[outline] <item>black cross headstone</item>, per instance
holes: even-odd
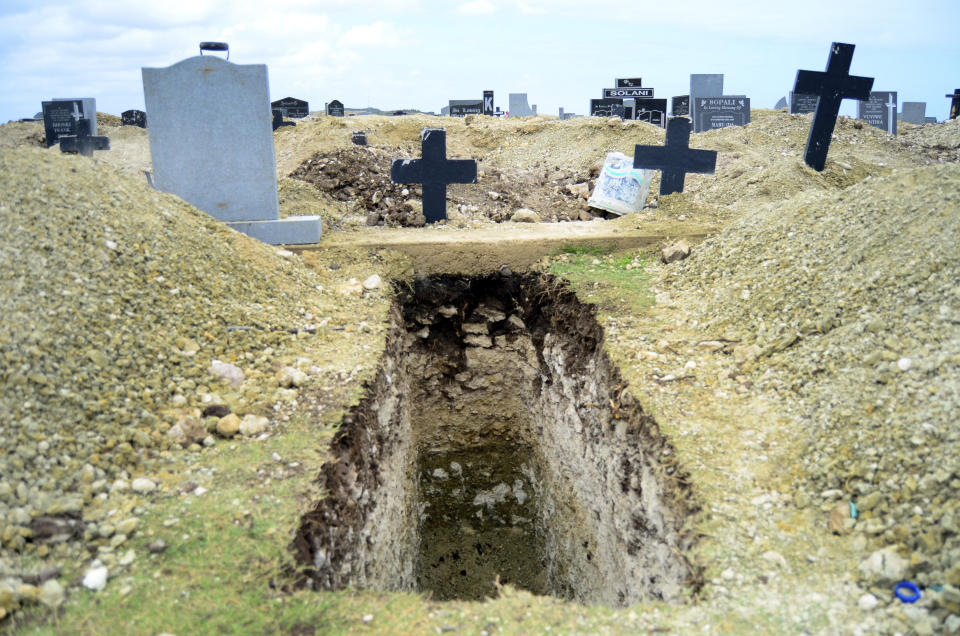
[[[83,118],[77,121],[76,135],[60,135],[59,140],[61,153],[78,154],[88,157],[92,157],[94,150],[110,150],[109,138],[105,136],[92,136],[89,134],[90,128],[90,120]]]
[[[423,192],[423,211],[427,224],[446,219],[446,186],[452,183],[476,183],[477,173],[477,163],[475,159],[457,160],[446,159],[446,149],[445,128],[423,128],[421,131],[422,159],[393,159],[391,167],[391,180],[395,183],[421,183]]]
[[[689,119],[682,117],[669,119],[667,126],[665,146],[646,146],[636,145],[633,164],[634,169],[648,169],[661,170],[660,196],[683,191],[686,172],[703,173],[712,174],[715,170],[717,151],[690,149],[689,142],[691,123]]]
[[[947,94],[946,97],[952,100],[950,110],[949,119],[956,119],[960,114],[960,88],[956,88],[953,94]]]
[[[823,170],[841,102],[845,98],[868,100],[874,79],[865,77],[852,76],[848,74],[851,63],[855,45],[833,42],[825,73],[799,69],[795,82],[794,93],[816,94],[820,98],[815,111],[805,151],[804,162],[818,172]]]
[[[287,122],[283,120],[283,110],[279,108],[271,108],[272,116],[272,130],[275,131],[281,127],[286,126],[296,126],[296,123],[292,122]]]

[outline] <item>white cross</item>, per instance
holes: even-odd
[[[73,104],[73,118],[78,121],[81,117],[79,112],[77,103],[75,101]]]
[[[889,101],[886,105],[888,109],[888,133],[893,134],[896,123],[896,111],[897,105],[891,92],[888,97]]]

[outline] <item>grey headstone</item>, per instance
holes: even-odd
[[[925,123],[925,116],[926,102],[909,102],[905,101],[902,105],[902,113],[900,117],[903,121],[919,125]]]
[[[934,117],[929,116],[925,117],[925,123],[937,123],[937,118],[935,117]]]
[[[786,97],[781,97],[776,103],[774,107],[775,110],[779,110],[785,108],[788,106]]]
[[[448,110],[450,117],[463,117],[469,114],[483,114],[484,100],[472,99],[466,100],[449,100]]]
[[[732,126],[742,126],[750,123],[750,99],[742,96],[723,96],[721,97],[700,97],[695,100],[694,132],[705,132],[710,130]]]
[[[724,74],[690,74],[690,114],[695,120],[696,114],[696,97],[718,97],[723,95]]]
[[[528,98],[526,93],[511,93],[509,96],[509,117],[522,117],[533,116],[536,114],[532,108],[528,105]]]
[[[858,101],[857,117],[865,121],[872,126],[879,128],[893,135],[897,135],[897,91],[871,91],[869,99],[864,101]]]
[[[264,242],[277,243],[314,243],[320,240],[320,217],[301,217],[279,220],[276,168],[266,65],[237,65],[215,56],[194,56],[166,68],[142,68],[146,109],[150,117],[149,136],[156,188],[177,195],[201,210]]]
[[[789,94],[789,106],[791,114],[805,114],[815,112],[819,101],[819,96],[814,94],[807,94],[795,93],[791,91]]]
[[[90,128],[89,133],[92,137],[97,135],[96,98],[53,98],[52,101],[79,101],[82,105],[80,109],[81,118],[87,118],[90,122]]]

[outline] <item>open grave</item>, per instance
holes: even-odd
[[[437,599],[479,599],[495,595],[498,583],[581,602],[624,606],[644,599],[683,600],[685,586],[698,587],[699,571],[685,556],[694,539],[684,523],[697,509],[687,475],[675,461],[673,448],[630,393],[603,349],[603,333],[592,306],[581,304],[566,286],[549,275],[427,276],[395,291],[385,351],[377,374],[359,404],[344,418],[319,477],[324,496],[303,515],[293,546],[311,588],[354,587],[427,592]]]

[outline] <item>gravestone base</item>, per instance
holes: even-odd
[[[320,216],[300,216],[273,220],[231,222],[227,223],[228,227],[271,245],[293,245],[314,244],[319,242],[322,234],[322,224]]]

